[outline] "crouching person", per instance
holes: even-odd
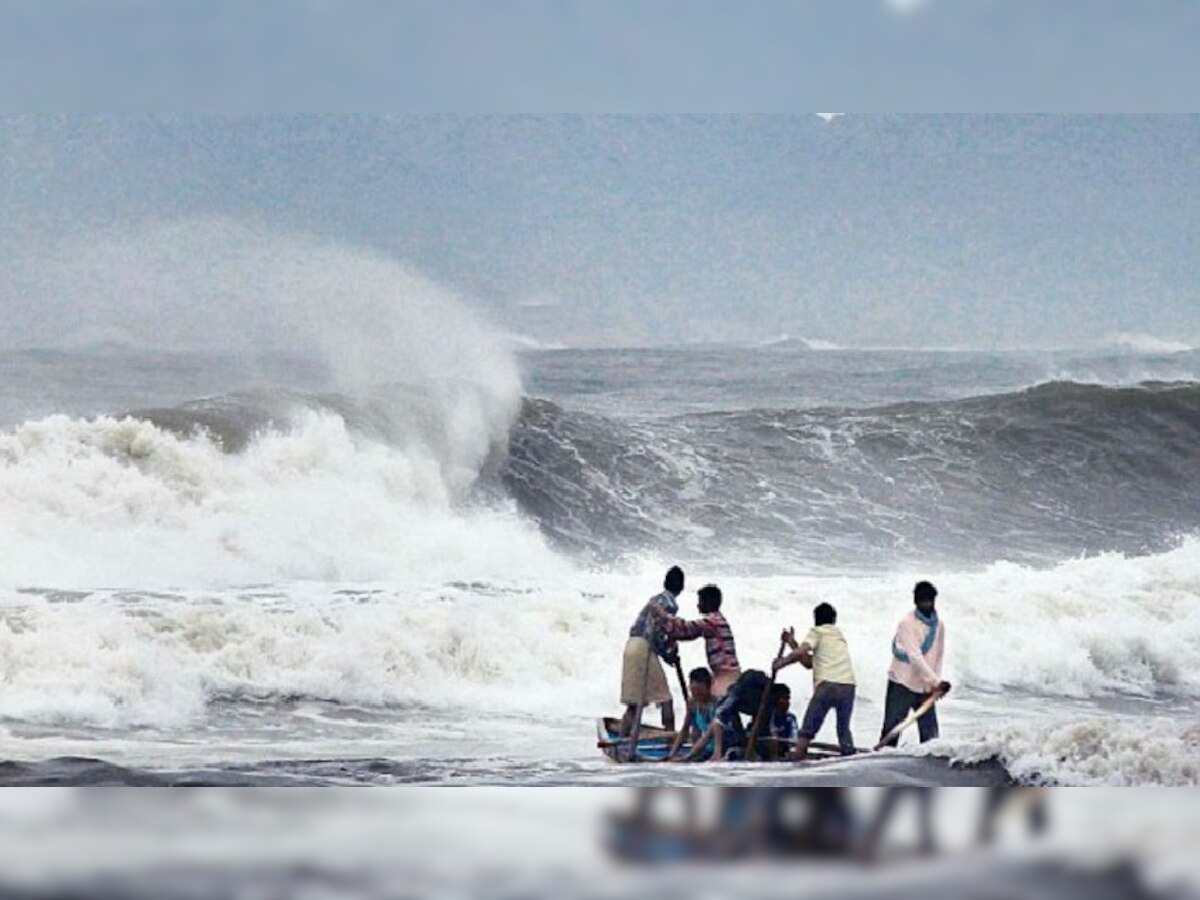
[[[758,711],[764,690],[772,688],[772,697],[776,699],[788,690],[785,685],[771,685],[767,674],[757,670],[748,670],[740,675],[723,698],[717,702],[708,731],[702,736],[686,759],[698,759],[704,748],[711,739],[712,746],[710,761],[735,760],[743,758],[747,737],[742,716],[754,717]]]
[[[684,743],[690,737],[692,741],[692,751],[685,759],[705,760],[711,757],[715,748],[710,727],[714,719],[716,702],[712,695],[713,678],[709,670],[703,667],[692,670],[689,674],[689,698],[684,726],[677,734],[666,757],[666,761],[676,761]]]

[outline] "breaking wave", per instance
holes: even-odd
[[[514,577],[555,564],[556,559],[535,527],[504,502],[468,503],[476,477],[497,445],[488,442],[489,418],[467,415],[475,401],[467,399],[455,418],[422,420],[394,444],[362,435],[332,410],[295,407],[285,421],[257,429],[255,415],[243,405],[210,430],[192,430],[215,415],[211,405],[192,416],[179,409],[162,418],[171,428],[137,417],[82,419],[57,416],[24,424],[0,437],[0,553],[6,561],[0,580],[11,586],[60,587],[209,587],[300,579],[361,581],[392,578],[425,580],[490,575]]]
[[[1200,787],[1200,726],[1192,722],[1179,723],[1163,718],[1147,721],[1115,720],[1111,718],[1088,718],[1063,722],[1007,725],[970,740],[942,741],[930,746],[928,752],[944,755],[948,749],[954,762],[969,763],[998,760],[1015,780],[1024,785],[1079,786],[1149,786]]]
[[[1038,564],[1098,553],[1145,554],[1166,551],[1199,527],[1200,385],[1155,383],[1120,389],[1057,382],[1014,394],[866,409],[757,410],[626,420],[564,409],[547,400],[527,398],[517,414],[510,400],[466,382],[433,380],[348,395],[271,392],[232,395],[119,417],[41,419],[0,434],[0,546],[6,559],[4,582],[34,586],[230,584],[297,578],[367,580],[404,575],[496,577],[575,559],[589,563],[650,554],[709,564],[727,571],[779,572],[981,566],[1000,560]]]

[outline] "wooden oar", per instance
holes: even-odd
[[[909,714],[906,718],[885,735],[873,749],[877,751],[881,749],[930,710],[944,695],[942,691],[935,691],[915,710]]]
[[[839,744],[825,742],[813,741],[808,744],[810,751],[820,751],[841,754],[841,748]],[[856,754],[860,754],[872,752],[866,748],[855,748]]]
[[[689,695],[687,685],[679,658],[677,655],[674,663],[674,667],[677,674],[682,694],[685,708],[689,701]],[[687,714],[685,709],[685,718]]]
[[[754,761],[754,752],[757,739],[765,718],[765,713],[770,700],[777,673],[772,666],[772,672],[768,684],[764,689],[756,716],[753,721],[751,733],[748,740],[746,754],[746,762]],[[787,643],[782,640],[776,659],[782,657]]]

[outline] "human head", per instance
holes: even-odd
[[[916,584],[914,588],[914,602],[917,607],[923,614],[928,615],[934,611],[936,599],[938,595],[938,591],[934,585],[927,581],[921,581]]]
[[[689,689],[693,698],[702,701],[706,701],[711,698],[712,676],[707,668],[701,667],[692,670],[689,674]]]
[[[706,614],[720,610],[722,599],[722,595],[720,589],[715,585],[710,584],[705,586],[698,591],[698,602],[699,610],[702,614]]]
[[[781,714],[786,714],[790,708],[791,693],[789,687],[785,684],[780,683],[772,686],[772,695],[776,711]]]
[[[815,607],[813,611],[814,623],[817,626],[836,624],[837,618],[837,613],[835,608],[827,602],[823,602]]]
[[[684,587],[685,578],[683,570],[677,566],[672,566],[667,572],[663,583],[665,590],[677,596],[683,591]]]

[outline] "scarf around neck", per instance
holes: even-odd
[[[927,617],[918,609],[913,611],[915,616],[921,623],[927,626],[927,632],[921,644],[920,651],[923,656],[929,652],[933,645],[937,635],[939,623],[936,609]],[[893,638],[892,651],[894,658],[903,663],[910,663],[910,656],[897,645]]]

